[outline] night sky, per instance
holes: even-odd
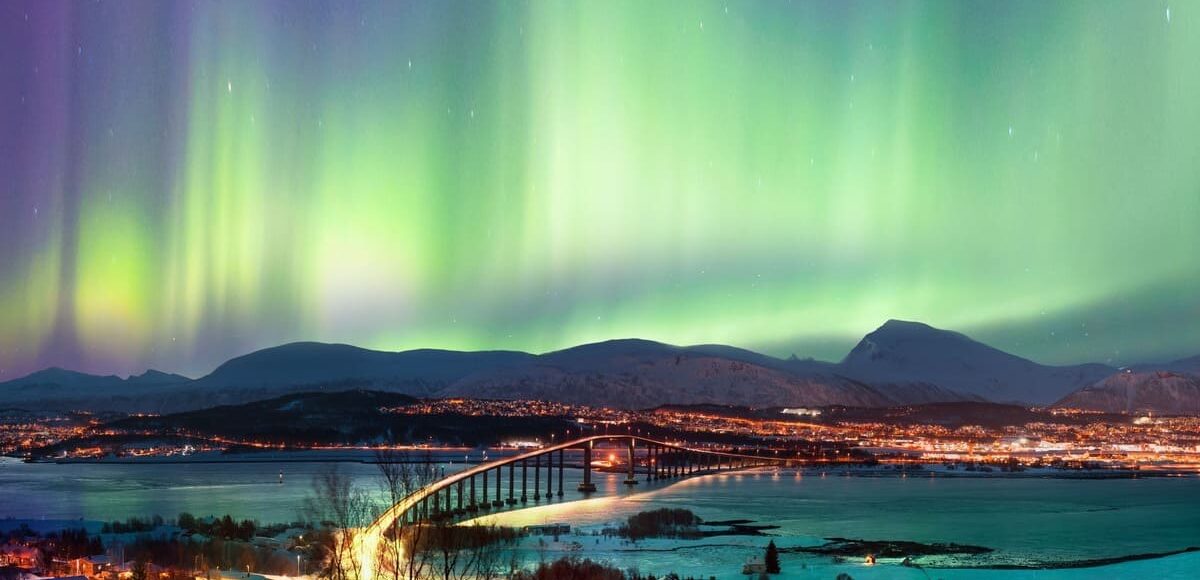
[[[153,367],[199,375],[229,356],[292,340],[340,341],[381,349],[429,347],[542,351],[616,337],[733,344],[776,354],[838,359],[862,336],[889,318],[913,319],[956,330],[1041,362],[1157,360],[1200,353],[1200,1],[733,2],[673,1],[354,3],[5,0],[0,9],[0,380],[50,365],[123,374]]]

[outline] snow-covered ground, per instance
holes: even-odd
[[[605,528],[614,528],[633,512],[660,507],[690,507],[667,488],[656,492],[631,494],[616,498],[604,497],[547,505],[481,517],[481,521],[510,526],[568,522],[575,526],[572,534],[561,536],[557,542],[551,537],[526,538],[519,548],[523,561],[530,563],[573,555],[661,576],[669,571],[698,577],[741,578],[742,565],[750,556],[761,555],[768,541],[773,539],[780,548],[784,574],[775,578],[833,578],[844,572],[856,579],[944,579],[977,578],[998,580],[1112,578],[1198,578],[1196,570],[1200,568],[1200,552],[1095,567],[1033,570],[972,569],[949,567],[908,568],[900,565],[900,559],[881,559],[871,567],[858,558],[848,558],[841,562],[827,556],[788,552],[787,547],[824,545],[826,540],[789,524],[768,532],[771,536],[717,536],[694,540],[657,539],[634,542],[600,535]],[[976,566],[1002,564],[1028,564],[1031,560],[1062,561],[1131,555],[1129,546],[1092,545],[1084,555],[1074,543],[1091,541],[1082,536],[1060,537],[1061,543],[1036,551],[1006,549],[980,556],[944,557],[919,557],[914,560],[923,565]],[[872,539],[910,540],[919,538],[892,535],[907,527],[881,521],[879,526],[857,522],[859,533],[867,535],[872,527],[879,536],[866,536]],[[760,519],[769,515],[747,503],[740,511],[736,504],[707,519],[731,519],[741,513],[758,513]],[[755,524],[783,523],[788,513],[781,505],[778,522],[762,520]],[[1092,512],[1090,507],[1079,508],[1096,520],[1112,511]],[[959,541],[956,533],[947,529],[951,541]],[[699,509],[703,516],[713,515],[709,509]],[[848,529],[849,521],[832,529]],[[993,526],[1009,524],[997,521]],[[1153,530],[1138,532],[1154,534]]]
[[[542,560],[550,561],[569,555],[605,562],[626,569],[635,568],[642,572],[660,575],[671,572],[703,578],[746,578],[741,573],[742,564],[751,556],[761,555],[768,540],[773,538],[780,548],[823,543],[819,538],[778,538],[735,536],[723,536],[694,540],[653,539],[633,543],[619,538],[590,535],[599,528],[585,528],[573,534],[560,536],[557,542],[550,537],[529,537],[518,548],[522,561],[530,565]],[[960,568],[911,568],[902,566],[899,559],[882,559],[869,566],[860,559],[850,557],[840,564],[830,557],[785,552],[780,555],[783,574],[772,577],[778,579],[833,579],[843,572],[857,580],[898,579],[1066,580],[1100,578],[1120,579],[1124,578],[1195,579],[1200,568],[1200,553],[1189,553],[1161,558],[1085,568],[1033,570],[966,569]]]

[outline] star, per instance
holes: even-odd
[[[411,70],[412,66],[412,62],[410,58],[407,62],[407,68]]]
[[[702,32],[704,29],[704,24],[703,20],[700,20],[699,23],[699,27]]]
[[[231,93],[232,91],[232,83],[230,79],[228,82],[227,80],[227,92]]]
[[[1013,136],[1014,130],[1012,126],[1009,126],[1008,129],[1008,133],[1009,137],[1012,137]]]
[[[1168,24],[1171,22],[1171,11],[1170,7],[1167,7],[1165,11],[1166,20]]]

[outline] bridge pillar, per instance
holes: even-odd
[[[585,493],[595,492],[597,488],[591,480],[592,446],[592,442],[590,441],[584,444],[584,458],[583,462],[584,478],[578,487],[578,491]]]
[[[541,463],[541,455],[534,456],[534,488],[533,499],[536,501],[541,499],[540,491]]]
[[[628,439],[628,462],[627,477],[624,483],[629,486],[637,485],[638,482],[635,473],[635,442],[633,438]]]
[[[547,465],[546,484],[547,482],[546,498],[549,499],[553,497],[553,480],[554,474],[553,470],[554,456],[554,452],[552,451],[547,454]]]
[[[502,484],[503,466],[499,466],[496,468],[495,481],[495,498],[492,505],[495,507],[500,507],[504,505],[504,501],[502,499]]]
[[[512,505],[516,503],[515,496],[515,468],[516,462],[509,463],[509,486],[507,504]]]
[[[481,507],[485,509],[489,506],[488,493],[489,484],[488,477],[488,470],[484,470],[482,474],[482,503]],[[472,494],[474,491],[474,485],[472,482]],[[472,503],[474,503],[474,497],[472,497]]]
[[[652,447],[647,443],[646,450],[645,458],[646,474],[646,481],[648,484],[651,480],[652,466]]]
[[[527,460],[521,460],[522,474],[522,491],[521,495],[520,500],[523,503],[527,502]]]
[[[473,511],[478,510],[478,505],[476,501],[476,484],[475,477],[473,476],[469,478],[470,480],[470,499],[469,503],[468,510]],[[485,483],[484,489],[486,489],[486,485]]]
[[[463,512],[464,502],[464,483],[461,479],[457,485],[457,505],[456,512],[461,513]]]
[[[559,450],[558,467],[558,490],[557,495],[560,497],[564,495],[564,460],[565,450],[561,449]]]

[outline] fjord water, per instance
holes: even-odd
[[[826,537],[959,543],[986,546],[1011,559],[1050,562],[1112,557],[1178,550],[1200,544],[1200,478],[1154,478],[1081,480],[1026,477],[853,477],[768,471],[755,473],[714,475],[671,483],[642,484],[626,490],[616,474],[597,474],[600,492],[587,501],[559,502],[496,516],[497,523],[516,525],[560,520],[576,526],[601,526],[645,509],[686,506],[708,521],[742,519],[779,526],[780,545],[812,544]],[[112,463],[36,464],[0,461],[0,519],[103,520],[160,514],[170,519],[183,510],[199,515],[230,515],[267,522],[292,521],[300,514],[312,477],[330,464],[321,462]],[[378,489],[374,465],[343,461],[337,467],[371,489]],[[577,473],[567,472],[566,500],[576,498]],[[721,543],[762,543],[759,538],[718,537]]]
[[[707,521],[743,519],[781,527],[771,533],[787,537],[868,539],[969,544],[993,548],[1002,554],[1045,561],[1079,560],[1178,550],[1200,544],[1200,478],[1166,478],[1082,480],[1036,478],[966,477],[885,477],[797,476],[791,473],[728,474],[702,477],[635,493],[525,510],[502,516],[503,523],[523,524],[547,521],[569,521],[575,525],[617,521],[640,510],[662,507],[687,507]]]

